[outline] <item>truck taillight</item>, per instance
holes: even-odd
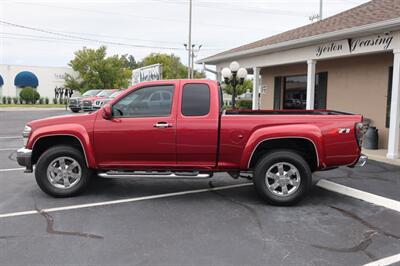
[[[360,148],[361,148],[363,140],[364,132],[364,127],[363,123],[360,122],[355,124],[355,133],[358,144]]]

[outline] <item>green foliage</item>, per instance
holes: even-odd
[[[39,104],[43,104],[44,100],[42,97],[39,99]]]
[[[30,103],[35,104],[40,98],[40,94],[34,89],[30,87],[26,87],[22,89],[19,96],[27,103]]]
[[[11,104],[12,103],[12,99],[9,95],[7,98],[7,104]]]
[[[47,96],[45,99],[45,104],[49,104],[49,98]]]
[[[240,109],[252,109],[252,100],[241,99],[236,102],[236,106]]]
[[[57,104],[58,103],[58,99],[57,98],[53,98],[53,104]]]
[[[17,97],[13,97],[13,99],[12,100],[14,104],[18,104],[18,98]]]
[[[134,57],[135,56],[131,55],[125,54],[126,55],[122,55],[121,59],[123,62],[123,66],[131,70],[141,67],[141,62],[137,62]]]
[[[5,104],[7,103],[7,98],[8,97],[4,96],[2,98],[2,103]]]
[[[143,59],[141,63],[142,66],[146,66],[156,64],[162,64],[163,72],[163,79],[178,79],[187,78],[188,73],[186,66],[182,64],[179,57],[172,54],[171,55],[160,53],[152,53]],[[204,73],[199,72],[195,71],[193,76],[196,78],[203,78],[205,77]]]
[[[123,56],[115,55],[107,57],[106,52],[106,46],[102,46],[97,49],[84,48],[76,52],[74,59],[70,61],[69,66],[80,75],[76,78],[68,74],[65,75],[65,87],[84,92],[91,89],[107,89],[127,87],[131,76],[131,70],[127,66],[127,61],[130,60]]]
[[[248,89],[251,93],[253,89],[253,81],[248,79],[246,79],[242,85],[237,85],[236,88],[236,95],[238,96],[248,91]],[[223,88],[224,92],[230,95],[232,95],[233,91],[233,89],[231,85],[226,85],[224,84]]]

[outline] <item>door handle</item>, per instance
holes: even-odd
[[[160,128],[165,128],[172,127],[172,124],[170,124],[166,122],[158,122],[152,126],[155,126],[153,127]]]

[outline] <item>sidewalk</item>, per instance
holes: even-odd
[[[386,157],[387,151],[386,149],[372,150],[366,149],[362,149],[362,153],[368,156],[369,159],[389,164],[400,166],[400,158],[396,159],[389,159]]]

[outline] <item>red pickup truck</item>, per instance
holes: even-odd
[[[365,164],[367,158],[360,154],[362,137],[362,116],[329,110],[253,110],[224,110],[222,104],[222,92],[218,82],[209,80],[166,80],[141,83],[125,91],[99,110],[88,114],[54,117],[29,122],[22,133],[26,141],[25,147],[18,150],[17,159],[19,164],[26,167],[26,172],[32,172],[35,164],[35,177],[40,188],[46,193],[56,197],[72,196],[84,190],[93,174],[103,177],[191,178],[209,178],[216,172],[226,172],[235,178],[245,176],[252,179],[259,194],[271,204],[288,205],[296,203],[307,191],[312,184],[312,172],[343,166],[353,166]]]

